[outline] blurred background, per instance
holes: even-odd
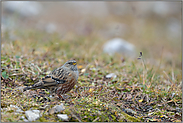
[[[169,65],[182,70],[181,59],[181,2],[160,2],[162,1],[154,2],[104,2],[92,1],[88,2],[84,1],[54,2],[46,2],[2,1],[2,26],[2,47],[4,47],[5,42],[18,40],[26,43],[29,39],[24,39],[16,33],[18,29],[21,32],[25,32],[25,30],[34,30],[37,32],[41,32],[45,35],[38,41],[44,42],[48,39],[44,37],[51,37],[56,34],[58,35],[57,42],[64,40],[66,41],[73,40],[83,40],[84,43],[76,44],[76,46],[85,45],[89,44],[87,48],[94,48],[90,52],[96,50],[100,53],[105,53],[112,56],[117,53],[126,58],[136,58],[139,56],[139,52],[142,51],[147,61],[157,64],[156,61],[162,59],[166,65]],[[87,52],[84,49],[83,52]]]

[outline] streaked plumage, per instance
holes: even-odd
[[[51,91],[51,93],[56,93],[59,97],[63,97],[61,95],[66,93],[70,91],[74,86],[77,82],[79,74],[77,67],[76,61],[74,60],[69,60],[62,66],[54,70],[48,75],[43,78],[38,82],[32,85],[33,86],[29,86],[25,88],[24,87],[24,91],[28,90],[29,89],[42,88],[47,89]]]

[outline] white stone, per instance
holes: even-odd
[[[111,74],[106,75],[106,78],[116,78],[118,76],[114,73],[109,73]]]
[[[30,122],[26,119],[23,119],[24,122]]]
[[[64,121],[68,121],[68,117],[67,114],[57,114],[57,117],[62,120]]]
[[[34,113],[39,114],[41,112],[38,110],[32,110]]]
[[[49,110],[49,114],[52,114],[57,113],[64,110],[65,108],[62,102],[60,105],[57,105],[52,108]]]
[[[23,116],[21,116],[20,119],[22,119],[22,120],[26,118]]]
[[[63,103],[59,104],[61,105],[57,105],[55,106],[56,112],[56,113],[64,110],[65,109]]]
[[[40,113],[39,115],[40,111],[38,110],[32,110],[34,111],[29,110],[24,112],[26,113],[25,114],[28,120],[30,121],[34,121],[40,118]]]

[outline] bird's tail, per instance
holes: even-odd
[[[28,86],[23,89],[23,91],[29,90],[30,89],[41,88],[45,87],[42,85],[45,84],[41,81],[39,82],[38,82],[32,85],[33,86]]]

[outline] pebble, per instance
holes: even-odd
[[[81,73],[83,73],[87,70],[85,69],[83,69],[82,68]]]
[[[29,121],[34,121],[40,118],[40,111],[38,110],[31,110],[33,111],[29,110],[24,112],[26,113],[25,114]]]
[[[108,79],[112,78],[116,78],[117,76],[117,75],[113,73],[109,73],[111,74],[106,75],[107,80]]]
[[[57,113],[64,110],[65,109],[63,103],[59,104],[61,105],[57,105],[52,108],[49,110],[49,114],[52,114]]]
[[[181,109],[178,107],[175,108],[177,112],[181,112]]]
[[[137,113],[133,110],[128,108],[127,108],[125,109],[125,113],[126,113],[133,116]]]
[[[30,122],[26,119],[23,119],[24,122]]]
[[[22,120],[26,118],[23,116],[21,116],[20,119],[22,119]]]
[[[19,118],[25,122],[30,122],[23,116],[22,116]]]
[[[172,98],[173,100],[173,98],[175,94],[176,93],[172,93],[171,99]]]
[[[62,120],[64,121],[68,121],[68,117],[67,114],[57,114],[57,117]]]

